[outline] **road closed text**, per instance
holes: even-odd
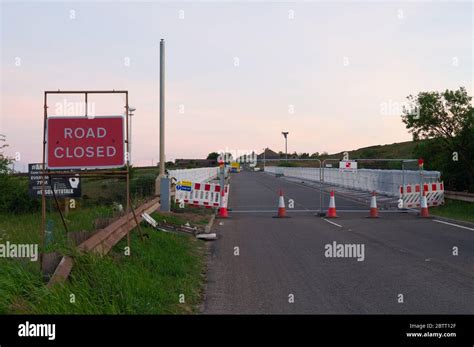
[[[92,119],[74,117],[64,118],[59,118],[52,117],[48,119],[48,134],[47,138],[48,152],[47,168],[65,168],[118,167],[124,165],[124,140],[123,117],[96,117]]]

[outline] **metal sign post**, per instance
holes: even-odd
[[[222,157],[219,161],[220,175],[220,182],[221,190],[224,190],[225,182],[225,162],[223,158]]]
[[[127,116],[129,111],[128,98],[128,91],[121,90],[95,91],[57,91],[44,91],[43,153],[42,158],[41,179],[42,215],[40,240],[41,244],[40,267],[42,267],[42,260],[45,249],[46,197],[46,180],[54,181],[52,178],[78,176],[100,177],[107,176],[126,176],[126,212],[130,213],[130,187],[129,146],[129,125]],[[89,117],[87,113],[88,107],[88,94],[125,94],[125,129],[123,129],[123,121],[114,121],[114,125],[102,117]],[[83,94],[85,98],[85,112],[84,116],[62,117],[48,117],[48,98],[49,94]],[[66,147],[70,148],[78,143],[87,144],[86,148],[73,150],[66,153]],[[101,170],[105,168],[119,168],[125,166],[127,170]],[[85,124],[89,126],[87,130],[79,125]],[[124,141],[126,145],[125,153],[123,153],[123,145]],[[130,241],[128,232],[128,245],[130,248]],[[115,143],[116,147],[112,148],[111,143]],[[85,168],[98,170],[86,171]],[[109,138],[106,138],[108,132]],[[76,140],[72,141],[74,136]],[[72,169],[67,171],[63,169]]]
[[[422,206],[422,202],[424,190],[423,179],[423,177],[424,161],[421,157],[419,160],[418,158],[418,163],[420,174],[420,207]]]

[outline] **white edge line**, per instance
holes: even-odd
[[[460,225],[447,222],[439,220],[432,220],[435,222],[441,223],[452,226],[461,228],[469,230],[474,231],[474,228],[470,228],[465,226]]]
[[[342,228],[342,225],[340,225],[336,223],[331,221],[324,218],[321,219],[323,220],[338,227]]]
[[[229,212],[240,213],[277,213],[277,211],[275,210],[229,210]],[[286,211],[287,213],[291,213],[316,212],[320,212],[320,210],[318,209],[296,210],[287,208]],[[338,209],[337,212],[348,213],[367,213],[370,211],[366,210],[344,210]],[[408,213],[408,211],[390,210],[379,210],[379,213]],[[325,210],[322,211],[325,212]]]

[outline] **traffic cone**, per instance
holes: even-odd
[[[277,216],[274,216],[274,218],[289,218],[286,214],[286,210],[285,205],[283,193],[281,189],[280,190],[279,195],[278,212]]]
[[[420,217],[424,218],[428,218],[430,217],[429,214],[425,192],[424,191],[421,199],[420,212],[419,218]]]
[[[373,191],[370,206],[370,212],[368,218],[378,218],[378,211],[376,199],[376,193],[377,192]]]
[[[335,191],[331,191],[330,194],[330,201],[329,206],[326,217],[330,218],[334,218],[338,217],[336,213],[335,199],[334,192]]]
[[[227,202],[223,201],[225,200],[225,193],[223,188],[221,191],[221,198],[219,210],[218,214],[218,218],[228,218]]]

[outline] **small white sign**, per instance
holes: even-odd
[[[340,161],[339,164],[339,171],[342,172],[356,172],[357,170],[357,162],[355,161]]]

